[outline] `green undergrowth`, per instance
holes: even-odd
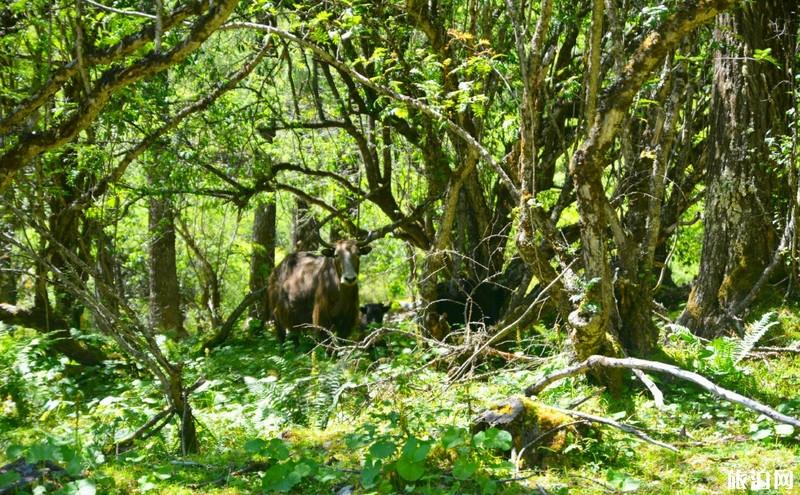
[[[667,401],[665,410],[657,410],[649,395],[631,379],[627,395],[611,398],[581,376],[563,380],[540,394],[544,403],[564,407],[590,396],[578,409],[636,426],[680,449],[676,454],[609,427],[591,426],[595,434],[574,436],[562,452],[564,463],[549,463],[547,469],[515,464],[511,435],[500,428],[474,432],[471,421],[488,405],[522,392],[526,385],[569,362],[552,333],[518,343],[530,353],[546,358],[539,364],[497,359],[480,363],[470,370],[472,378],[451,376],[458,364],[443,359],[445,349],[433,348],[408,335],[390,335],[376,349],[350,349],[333,356],[305,341],[301,351],[278,344],[270,335],[244,335],[206,356],[192,357],[196,342],[163,345],[173,359],[184,359],[187,384],[205,376],[205,382],[192,397],[202,448],[202,453],[181,458],[175,422],[123,453],[107,452],[107,445],[131,433],[164,407],[157,384],[147,373],[121,359],[99,369],[82,370],[47,352],[47,343],[34,334],[18,330],[0,332],[0,459],[3,465],[22,457],[33,463],[49,460],[67,469],[66,476],[53,476],[21,493],[138,494],[249,494],[253,493],[344,494],[412,493],[427,494],[535,493],[539,487],[551,494],[643,493],[712,494],[724,492],[730,471],[796,470],[800,457],[797,433],[741,407],[727,403],[690,384],[653,374]],[[800,357],[793,355],[736,361],[737,339],[703,342],[680,330],[665,329],[663,358],[789,414],[800,417]],[[783,310],[765,338],[786,344],[798,335],[796,313]],[[413,334],[411,325],[403,322],[401,329]]]

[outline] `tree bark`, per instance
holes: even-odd
[[[789,192],[778,185],[779,166],[770,155],[769,142],[788,133],[787,113],[792,106],[791,98],[793,51],[796,38],[798,1],[769,0],[756,4],[746,3],[741,10],[719,16],[714,37],[720,48],[714,57],[715,77],[712,102],[711,157],[706,178],[705,229],[699,274],[679,322],[705,338],[732,332],[741,332],[741,326],[734,308],[748,293],[768,264],[777,241],[776,228],[771,224],[774,216],[784,217],[776,206],[775,196],[786,196]],[[761,54],[765,51],[774,61],[765,60]]]
[[[175,213],[173,203],[169,197],[152,196],[149,203],[149,229],[150,239],[149,246],[150,323],[154,331],[170,334],[178,338],[189,336],[183,326],[183,317],[181,313],[180,297],[176,263],[176,250]]]
[[[269,277],[275,265],[276,221],[276,203],[273,197],[264,202],[259,201],[255,208],[252,234],[253,250],[251,260],[249,286],[252,293],[267,286]],[[263,327],[264,323],[271,319],[268,297],[265,292],[263,297],[259,298],[251,309],[251,317],[259,319],[259,327]]]
[[[292,228],[292,243],[294,251],[313,251],[319,249],[319,243],[318,239],[319,233],[319,227],[318,222],[308,204],[304,201],[298,198],[296,201],[296,207],[294,213]]]
[[[733,4],[732,0],[685,1],[660,27],[647,35],[639,45],[615,81],[605,92],[584,139],[570,160],[569,169],[575,188],[580,221],[584,268],[584,290],[580,305],[569,316],[570,337],[579,360],[594,354],[620,356],[626,353],[619,343],[620,309],[615,298],[609,249],[612,239],[619,253],[628,253],[636,246],[625,231],[605,192],[603,177],[608,152],[617,135],[618,128],[628,114],[634,98],[650,75],[678,45],[685,35],[712,19],[721,11]],[[609,387],[612,393],[619,392],[622,384],[622,374],[617,370],[595,370],[598,379]]]
[[[15,305],[17,301],[17,283],[19,278],[16,272],[12,259],[12,246],[0,240],[0,303],[5,303]],[[13,217],[5,212],[0,211],[0,230],[6,236],[14,238]]]

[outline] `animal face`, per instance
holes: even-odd
[[[389,311],[391,305],[385,305],[381,303],[371,303],[363,305],[360,309],[362,314],[362,323],[366,325],[373,324],[382,324],[384,319],[385,314]]]
[[[325,256],[334,258],[334,263],[340,283],[343,285],[351,286],[356,284],[358,276],[360,264],[360,256],[367,254],[372,250],[369,246],[359,247],[356,241],[350,240],[341,240],[336,242],[333,248],[326,248],[322,252]]]

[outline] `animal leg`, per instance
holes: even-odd
[[[278,338],[279,343],[283,344],[285,342],[286,338],[286,329],[278,322],[277,318],[273,321],[275,321],[275,325],[277,340]]]

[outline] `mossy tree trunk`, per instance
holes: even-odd
[[[164,196],[152,196],[149,201],[149,264],[150,324],[155,331],[170,334],[180,338],[188,335],[183,326],[183,317],[181,310],[179,286],[177,274],[176,251],[175,210],[171,198]]]
[[[252,234],[253,250],[251,257],[249,285],[251,292],[267,287],[269,277],[275,265],[276,219],[276,203],[273,196],[263,201],[259,201],[255,208]],[[251,316],[259,320],[261,325],[270,318],[270,311],[268,297],[266,295],[260,299],[251,307]]]
[[[775,142],[788,132],[787,112],[792,108],[791,89],[798,14],[796,0],[771,0],[757,3],[746,3],[739,11],[719,15],[714,36],[719,48],[715,56],[710,153],[711,157],[706,178],[704,237],[699,276],[695,282],[685,310],[679,321],[701,336],[709,337],[742,330],[735,307],[749,292],[769,262],[779,236],[773,223],[774,218],[783,216],[776,206],[789,192],[780,185],[780,166],[770,154],[770,142]]]
[[[584,293],[578,308],[570,313],[569,318],[571,339],[580,360],[594,354],[620,356],[625,352],[619,344],[619,335],[626,322],[622,322],[613,282],[609,246],[614,245],[622,258],[641,249],[643,256],[630,256],[629,272],[634,273],[633,269],[637,259],[652,260],[660,229],[657,223],[650,223],[645,237],[651,240],[644,243],[643,250],[623,227],[604,190],[603,175],[608,153],[637,93],[652,73],[679,44],[684,37],[699,26],[712,20],[717,13],[735,3],[731,1],[708,0],[697,2],[685,2],[658,29],[650,33],[639,45],[613,84],[604,92],[597,105],[597,114],[587,116],[589,125],[585,138],[571,158],[569,169],[575,187],[580,223],[584,268]],[[629,351],[639,354],[649,352],[655,343],[651,325],[647,325],[651,330],[645,335],[636,335],[626,343]],[[598,377],[613,389],[619,387],[621,374],[614,372]],[[660,214],[660,198],[656,195],[653,204],[647,208],[650,221]],[[653,180],[657,181],[665,173],[653,167]],[[663,190],[663,184],[654,183],[649,187],[654,191]]]

